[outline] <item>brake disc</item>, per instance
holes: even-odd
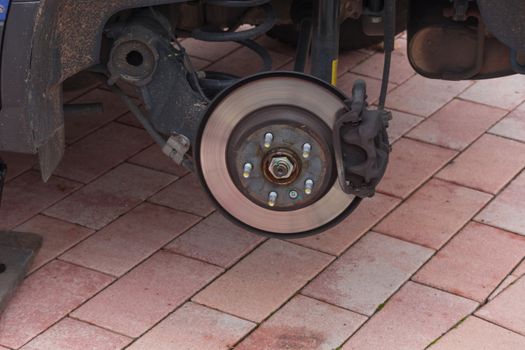
[[[361,199],[344,192],[338,182],[332,142],[333,128],[339,112],[345,109],[345,96],[332,86],[314,78],[296,73],[275,72],[253,76],[238,83],[220,95],[210,107],[204,119],[195,151],[196,167],[203,186],[217,206],[233,221],[259,233],[293,236],[313,234],[340,222],[356,208]]]

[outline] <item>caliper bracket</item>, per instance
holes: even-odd
[[[367,109],[366,83],[359,79],[353,86],[352,99],[348,101],[346,109],[342,111],[336,120],[334,127],[334,148],[339,182],[344,192],[362,198],[374,196],[376,187],[383,177],[386,170],[389,158],[390,148],[387,131],[386,131],[392,114],[382,109],[376,110]]]

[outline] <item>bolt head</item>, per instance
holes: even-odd
[[[284,156],[277,156],[271,159],[269,166],[269,172],[277,179],[286,179],[290,178],[295,168],[294,164],[288,157]]]
[[[289,193],[289,197],[292,199],[297,199],[299,195],[297,191],[293,190],[292,189]]]

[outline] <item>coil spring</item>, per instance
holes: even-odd
[[[276,16],[271,4],[271,0],[208,0],[206,4],[217,6],[235,8],[244,8],[248,9],[258,7],[265,12],[265,19],[263,23],[251,29],[237,32],[235,31],[221,31],[214,27],[207,26],[196,29],[192,33],[192,37],[198,40],[212,42],[224,42],[233,41],[242,45],[255,52],[260,58],[263,64],[262,71],[268,71],[272,69],[272,58],[266,49],[253,40],[256,37],[265,34],[275,26]],[[201,86],[208,96],[212,97],[238,80],[238,77],[228,74],[217,72],[204,72],[206,76],[199,80]]]

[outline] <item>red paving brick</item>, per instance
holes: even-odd
[[[214,210],[214,208],[206,193],[201,189],[200,184],[196,176],[192,174],[190,174],[177,181],[150,199],[151,202],[179,210],[202,216],[209,216]]]
[[[437,113],[424,121],[408,133],[408,137],[431,143],[460,151],[464,149],[478,138],[499,120],[504,117],[507,111],[501,109],[495,108],[460,100],[453,100]]]
[[[127,349],[134,350],[151,350],[194,349],[229,349],[240,340],[256,326],[254,323],[193,303],[187,303],[153,328]]]
[[[66,113],[65,118],[66,142],[70,144],[77,141],[92,132],[116,119],[127,111],[128,109],[112,92],[101,89],[95,89],[69,103],[74,104],[102,103],[104,112],[98,113],[89,112],[75,113]],[[118,137],[118,135],[113,136]]]
[[[198,222],[200,218],[192,215],[175,211],[170,209],[149,204],[143,204],[106,227],[64,254],[60,259],[116,276],[121,276],[176,237]]]
[[[478,81],[463,93],[460,96],[461,98],[510,110],[522,103],[525,99],[525,77],[520,74],[503,78]]]
[[[152,144],[152,139],[145,131],[132,127],[123,125],[118,123],[111,123],[68,148],[62,161],[55,173],[60,176],[80,182],[88,183]]]
[[[207,264],[166,252],[159,252],[123,277],[72,313],[73,317],[131,337],[138,337],[175,309],[222,272],[220,268]]]
[[[175,180],[174,176],[129,164],[123,164],[83,188],[64,200],[45,211],[47,215],[95,229],[100,229],[127,212],[155,193]]]
[[[422,185],[454,157],[457,155],[457,152],[428,144],[404,138],[394,144],[386,174],[377,189],[380,192],[401,198],[405,198]]]
[[[84,350],[88,349],[93,350],[109,350],[122,349],[132,341],[130,338],[120,335],[111,332],[92,325],[69,318],[65,318],[34,339],[22,348],[22,350]]]
[[[35,171],[30,171],[9,182],[4,189],[2,204],[0,208],[0,230],[11,229],[29,219],[47,208],[66,196],[73,191],[79,188],[80,184],[72,181],[56,177],[52,177],[47,183],[44,183],[39,173]]]
[[[296,296],[265,322],[235,349],[242,350],[262,350],[285,349],[336,349],[368,319],[364,316],[303,296]]]
[[[290,297],[331,262],[333,258],[325,254],[282,241],[270,240],[261,246],[194,297],[194,301],[231,314],[256,322],[260,322],[277,309]]]
[[[522,277],[518,280],[477,312],[476,315],[482,318],[525,336],[525,313],[522,311],[525,310],[525,277]]]
[[[491,133],[502,136],[514,139],[520,141],[525,142],[525,103],[524,103],[503,119],[490,130]]]
[[[264,238],[248,232],[229,221],[217,212],[208,217],[168,245],[165,249],[187,256],[227,268],[230,267],[264,240]]]
[[[390,122],[389,126],[388,131],[390,142],[392,144],[403,136],[414,127],[420,123],[424,118],[410,114],[402,112],[396,111],[392,111],[393,115],[393,118]]]
[[[460,93],[473,83],[467,81],[457,82],[432,80],[421,77],[423,76],[415,75],[398,88],[391,92],[387,100],[387,107],[421,116],[427,117],[433,114],[453,99],[459,93]]]
[[[525,260],[520,263],[520,265],[511,273],[515,276],[520,277],[525,274]]]
[[[178,165],[170,158],[165,155],[157,144],[154,144],[132,158],[128,161],[131,163],[148,168],[159,171],[168,173],[176,176],[181,177],[188,174],[188,170]]]
[[[515,282],[519,279],[517,277],[513,275],[508,275],[500,284],[491,294],[488,298],[489,301],[493,299]]]
[[[303,290],[303,294],[370,316],[383,303],[431,257],[433,250],[375,233],[371,232],[352,247],[335,262],[315,279]]]
[[[396,49],[392,55],[392,61],[390,79],[391,83],[400,84],[416,74],[411,66],[406,56],[406,40],[396,40]],[[382,80],[384,64],[384,54],[380,53],[376,53],[368,59],[356,67],[351,70],[356,73],[372,77]]]
[[[94,231],[83,227],[59,220],[41,215],[38,215],[21,225],[17,227],[15,231],[24,232],[29,232],[39,234],[43,239],[43,244],[31,267],[31,271],[35,270],[58,256],[79,242],[91,235]]]
[[[248,48],[241,48],[230,55],[216,62],[206,69],[212,71],[227,72],[234,75],[243,77],[244,76],[252,75],[261,71],[262,69],[262,62],[258,55]],[[273,68],[276,69],[282,67],[293,59],[286,55],[272,51],[269,52],[273,60]]]
[[[91,297],[110,283],[112,278],[103,274],[99,273],[63,262],[53,261],[26,279],[0,318],[0,344],[14,348],[18,348],[65,316],[79,305]]]
[[[423,349],[475,309],[478,305],[473,301],[431,288],[413,283],[409,281],[403,288],[391,298],[381,311],[377,314],[350,339],[342,349],[347,350],[376,350],[383,349],[394,350]]]
[[[487,192],[495,194],[498,192],[520,172],[525,166],[525,144],[511,140],[487,134],[483,136],[438,174],[437,177],[442,179]]]
[[[240,45],[234,42],[205,42],[193,39],[185,39],[183,45],[189,55],[210,61],[215,61],[227,55],[232,52],[241,47]]]
[[[471,223],[459,233],[428,263],[421,269],[415,277],[416,281],[466,297],[483,302],[521,260],[525,255],[525,237],[506,232],[495,228],[475,223]]]
[[[525,192],[525,172],[522,172],[511,184],[488,205],[476,218],[480,222],[495,226],[514,232],[525,235],[525,215],[523,215]]]
[[[510,331],[475,317],[469,317],[456,328],[452,330],[435,344],[430,348],[433,350],[516,350],[525,348],[525,337],[519,335]]]
[[[2,151],[0,154],[0,158],[7,164],[8,168],[7,174],[6,181],[9,181],[23,173],[31,169],[37,162],[37,157],[33,155],[21,154],[20,153],[6,152]]]
[[[330,254],[338,256],[348,249],[348,248],[372,228],[382,218],[399,204],[401,200],[385,195],[378,193],[372,198],[364,200],[354,213],[337,226],[325,232],[309,237],[291,240],[292,242]]]
[[[379,232],[384,233],[435,249],[439,249],[447,241],[469,221],[492,197],[488,194],[463,187],[439,180],[431,180],[381,222],[375,229]]]

